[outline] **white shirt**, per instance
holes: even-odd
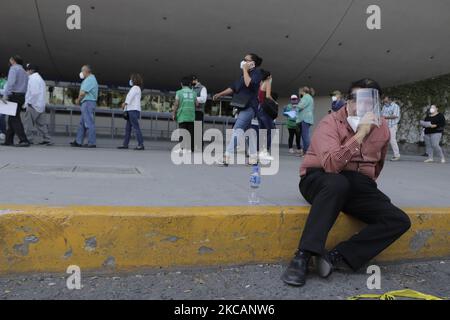
[[[45,111],[46,100],[45,96],[46,92],[46,86],[45,82],[42,78],[39,73],[35,72],[29,76],[29,77],[25,99],[25,103],[26,105],[30,104],[37,112],[42,113]]]
[[[127,104],[125,108],[125,111],[141,111],[141,97],[142,93],[140,87],[135,85],[130,90],[127,95],[125,102]]]
[[[200,95],[201,96],[197,97],[197,101],[199,104],[203,104],[206,103],[207,99],[207,89],[204,87],[203,87],[200,93]]]

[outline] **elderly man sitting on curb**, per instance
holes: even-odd
[[[346,105],[337,112],[327,115],[318,126],[313,135],[312,142],[300,169],[301,180],[299,186],[301,194],[312,205],[297,252],[282,276],[282,280],[289,285],[304,286],[311,257],[315,256],[315,265],[320,276],[328,277],[333,270],[345,265],[356,271],[389,246],[410,228],[410,219],[403,211],[392,204],[390,199],[377,188],[376,180],[382,170],[390,138],[389,129],[386,122],[380,115],[380,107],[379,96],[382,90],[374,80],[365,79],[352,83],[349,92],[349,98]],[[339,244],[329,252],[324,249],[328,234],[341,211],[366,223],[366,227],[348,240]]]

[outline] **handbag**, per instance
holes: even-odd
[[[247,106],[251,98],[249,94],[247,94],[244,92],[240,92],[238,93],[233,95],[232,102],[231,100],[230,106],[231,106],[238,109],[245,109]]]
[[[128,121],[129,120],[129,116],[128,111],[124,111],[123,114],[123,118]]]
[[[262,104],[262,108],[265,113],[271,118],[274,120],[275,119],[278,117],[278,103],[277,103],[273,100],[269,98],[266,98]]]

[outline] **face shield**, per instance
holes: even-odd
[[[371,124],[375,125],[379,127],[381,124],[381,111],[379,91],[377,89],[365,88],[363,89],[357,89],[353,91],[349,98],[347,102],[347,107],[348,115],[352,122],[357,122],[359,126],[359,124]]]

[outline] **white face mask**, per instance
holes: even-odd
[[[84,72],[80,72],[79,76],[81,80],[82,78],[82,81],[85,77],[83,73]]]
[[[333,103],[334,102],[338,100],[336,96],[333,96],[332,99]]]
[[[348,118],[347,116],[347,121],[355,133],[357,132],[358,127],[361,120],[361,118],[356,116],[349,116]]]
[[[132,87],[134,85],[132,80],[129,80],[129,86]]]
[[[252,60],[252,62],[248,62],[244,60],[242,62],[241,60],[240,67],[242,69],[244,69],[244,65],[248,63],[249,65],[249,69],[251,70],[255,68],[255,64]]]

